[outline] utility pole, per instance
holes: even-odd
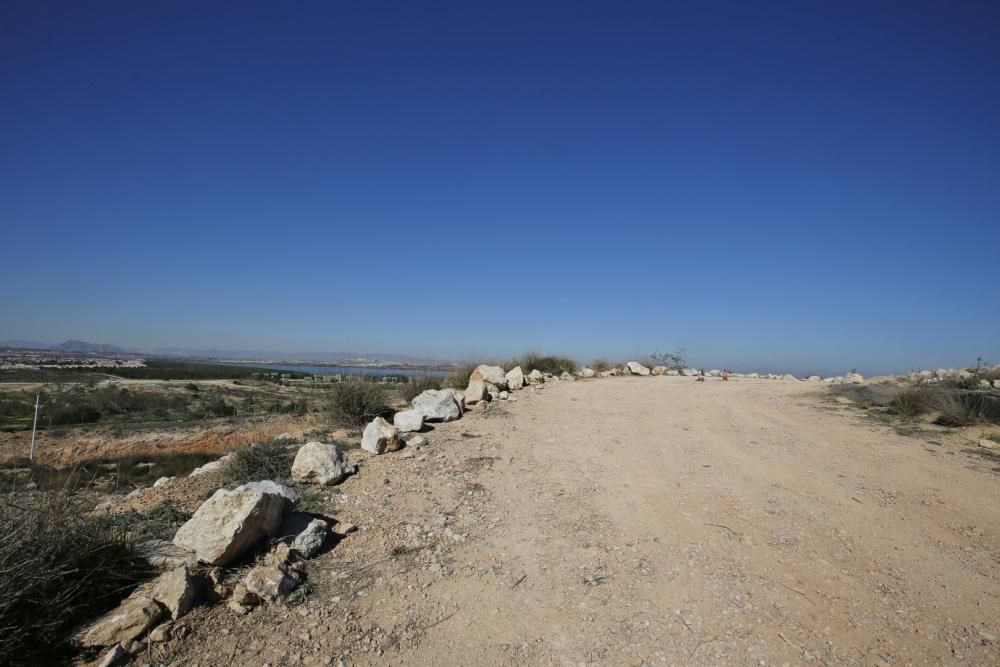
[[[34,417],[32,436],[29,458],[29,463],[33,464],[36,434],[39,409],[40,394],[36,394],[36,401]]]

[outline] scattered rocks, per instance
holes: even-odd
[[[406,440],[407,447],[419,448],[428,444],[428,440],[424,436],[420,435],[414,435]]]
[[[195,514],[177,532],[173,541],[178,547],[194,552],[200,561],[213,565],[224,565],[230,563],[263,538],[275,535],[289,501],[282,494],[249,489],[232,491],[219,489],[196,510]]]
[[[356,472],[356,468],[342,451],[334,444],[327,444],[315,441],[307,443],[299,448],[291,468],[291,475],[293,480],[301,482],[309,482],[324,485],[337,484],[347,476]]]
[[[411,401],[412,411],[422,415],[425,421],[441,421],[445,422],[459,419],[461,415],[461,409],[452,392],[448,390],[435,390],[431,389],[423,392]]]
[[[661,376],[667,374],[668,369],[664,366],[654,366],[651,370],[651,375],[657,376]]]
[[[380,416],[376,418],[364,428],[361,446],[364,450],[380,456],[386,452],[399,450],[403,446],[399,430]]]

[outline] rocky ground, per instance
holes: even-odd
[[[375,456],[357,449],[348,452],[359,472],[314,499],[313,511],[359,527],[307,563],[307,583],[287,601],[240,614],[222,604],[195,607],[179,624],[171,641],[149,644],[136,662],[154,665],[500,664],[996,664],[1000,661],[1000,518],[996,513],[1000,481],[976,450],[942,435],[931,441],[902,434],[864,413],[831,400],[822,384],[738,378],[728,382],[664,376],[565,381],[529,389],[424,434],[429,444]],[[209,486],[188,482],[199,503]],[[183,493],[183,486],[149,493]]]

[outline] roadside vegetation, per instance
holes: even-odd
[[[385,386],[380,383],[366,381],[362,379],[354,379],[336,384],[329,390],[329,411],[334,420],[339,424],[345,426],[362,427],[372,420],[377,416],[390,417],[393,411],[389,406],[389,397]]]
[[[71,653],[70,635],[79,624],[113,607],[139,583],[150,576],[146,563],[135,555],[129,522],[120,515],[97,516],[90,512],[90,505],[78,496],[62,492],[0,495],[0,529],[5,537],[0,543],[0,664],[23,665],[62,664]]]
[[[431,390],[441,389],[443,385],[443,379],[439,377],[419,375],[421,376],[411,376],[403,386],[403,397],[406,402],[409,402],[424,391]]]

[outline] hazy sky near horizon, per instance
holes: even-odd
[[[428,3],[17,2],[0,6],[0,281],[4,285],[0,339],[80,339],[124,345],[401,353],[455,359],[535,351],[615,359],[683,346],[694,363],[716,366],[876,372],[1000,360],[1000,6],[994,2]]]

